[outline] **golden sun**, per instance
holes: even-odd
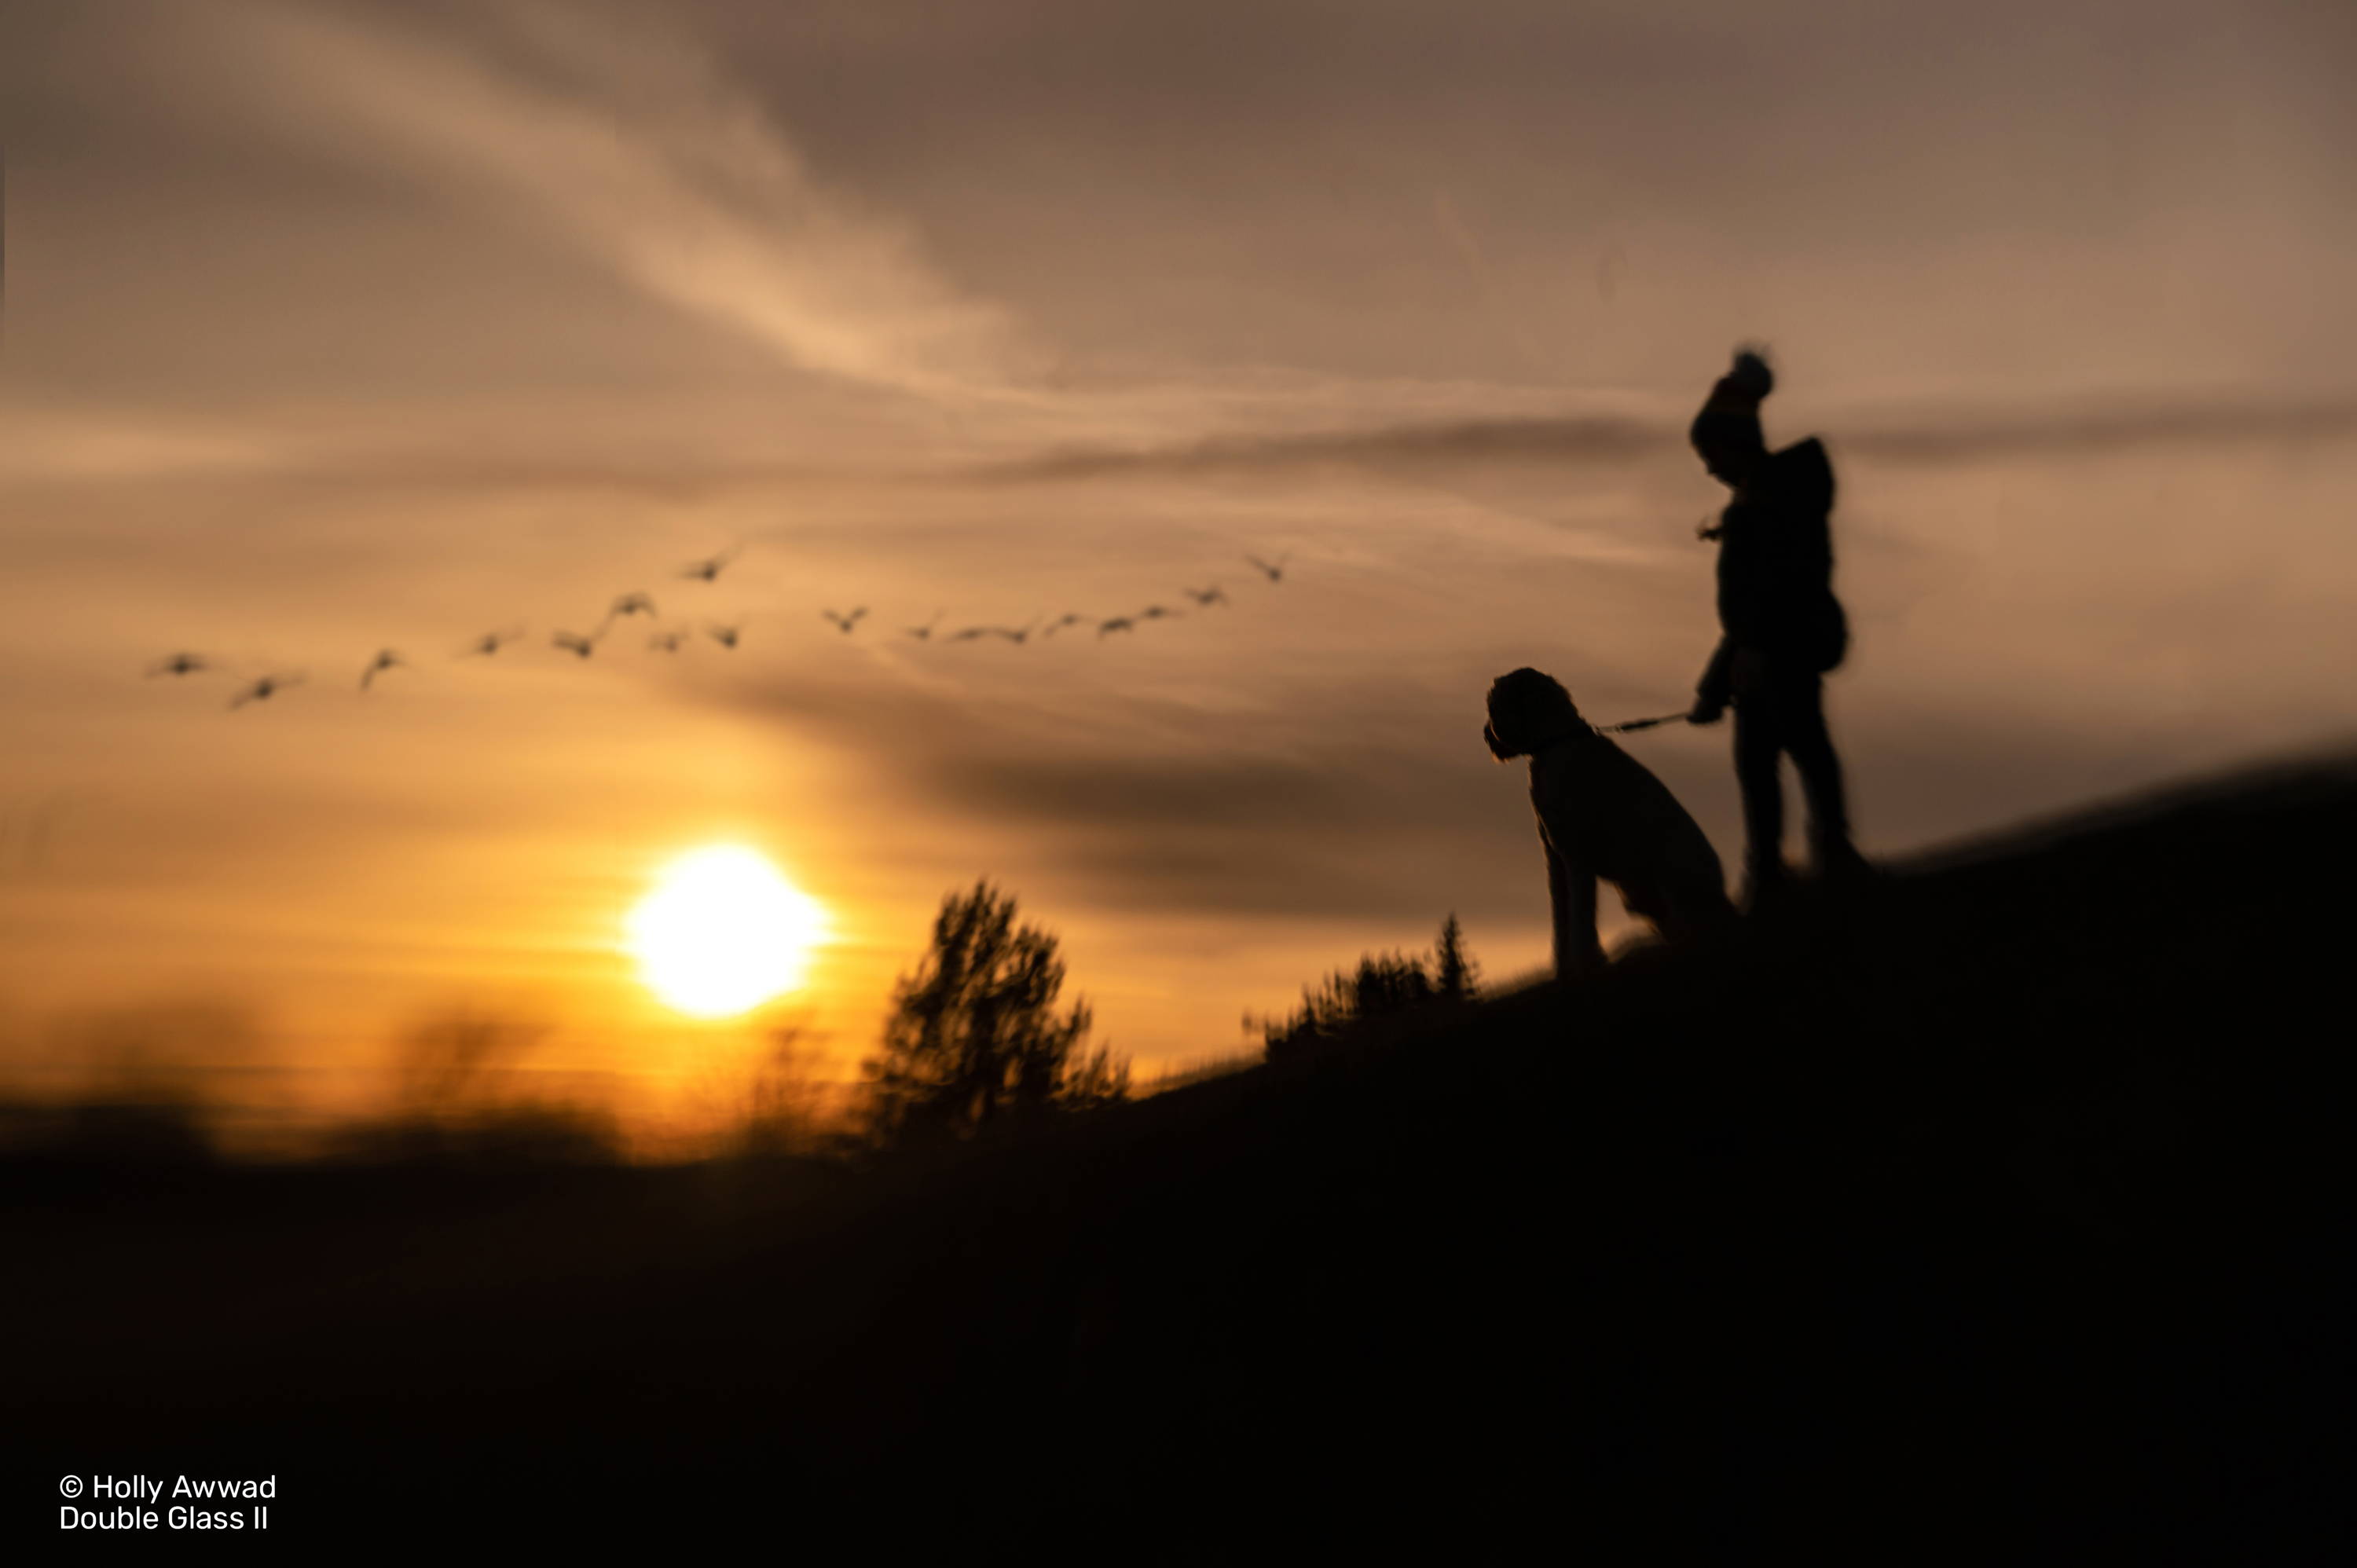
[[[801,984],[813,949],[825,931],[822,907],[791,885],[762,854],[745,846],[723,844],[699,849],[669,863],[627,918],[628,950],[637,958],[644,982],[668,1004],[683,1013],[711,1019],[740,1014]]]

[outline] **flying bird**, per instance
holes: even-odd
[[[1047,627],[1041,634],[1044,639],[1053,637],[1058,630],[1067,627],[1083,624],[1086,618],[1078,613],[1069,612]]]
[[[822,610],[823,618],[835,625],[847,635],[852,632],[856,625],[867,612],[864,606],[854,609],[846,615],[840,615],[831,610]]]
[[[396,650],[389,649],[381,650],[364,671],[360,681],[361,690],[369,690],[376,675],[385,671],[404,666],[406,662]]]
[[[523,629],[518,628],[487,633],[478,639],[464,650],[458,657],[485,656],[495,655],[501,647],[521,638]]]
[[[609,620],[641,613],[652,618],[657,614],[656,607],[651,596],[643,592],[632,592],[618,596],[607,613]]]
[[[946,640],[954,643],[976,640],[985,636],[992,634],[996,628],[986,627],[975,626],[963,628],[950,636]]]
[[[1290,552],[1280,555],[1275,563],[1265,562],[1254,555],[1247,555],[1244,559],[1267,577],[1270,582],[1276,583],[1282,580],[1282,568],[1290,556]]]
[[[1215,604],[1230,604],[1222,587],[1216,584],[1201,589],[1189,588],[1181,590],[1189,598],[1201,607],[1208,607]]]
[[[298,672],[290,674],[269,674],[259,678],[231,700],[229,705],[232,710],[251,702],[268,700],[275,693],[289,686],[301,683],[303,676]]]
[[[1137,618],[1146,620],[1152,620],[1163,618],[1177,618],[1182,613],[1169,609],[1157,604],[1150,606],[1139,613]]]
[[[1131,631],[1135,629],[1135,622],[1126,617],[1109,619],[1099,623],[1098,635],[1100,639],[1114,631]]]
[[[741,632],[741,626],[713,623],[707,625],[705,629],[709,636],[726,649],[734,650],[737,646]]]
[[[742,546],[733,545],[717,555],[688,564],[680,570],[678,575],[683,578],[711,583],[734,559]]]
[[[1017,646],[1025,644],[1031,634],[1039,625],[1036,617],[1033,621],[1019,629],[995,627],[985,628],[993,635],[1000,637]]]
[[[146,673],[150,678],[160,675],[183,676],[214,668],[203,656],[190,652],[180,652],[160,660],[149,668]]]
[[[934,628],[945,614],[945,610],[937,612],[936,616],[923,626],[905,628],[907,635],[912,639],[920,640],[929,640]]]
[[[564,631],[555,632],[552,639],[552,646],[574,653],[576,657],[585,660],[590,657],[603,634],[602,630],[586,637]]]
[[[676,653],[683,645],[686,633],[677,630],[653,634],[650,639],[649,647],[651,650],[668,653]]]

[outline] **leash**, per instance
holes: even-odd
[[[1668,724],[1685,721],[1690,717],[1690,710],[1674,714],[1640,719],[1596,727],[1599,733],[1609,734],[1635,732]]]

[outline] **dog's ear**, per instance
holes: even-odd
[[[1501,741],[1491,724],[1485,724],[1482,731],[1484,741],[1493,757],[1501,762],[1512,760],[1516,754],[1509,750]]]

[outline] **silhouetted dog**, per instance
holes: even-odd
[[[1533,797],[1547,859],[1557,974],[1566,977],[1593,971],[1605,963],[1596,929],[1597,880],[1612,882],[1630,910],[1650,921],[1672,942],[1683,942],[1722,930],[1734,920],[1719,859],[1700,828],[1657,777],[1583,721],[1564,686],[1535,669],[1523,668],[1498,679],[1489,692],[1485,742],[1501,761],[1529,756]]]

